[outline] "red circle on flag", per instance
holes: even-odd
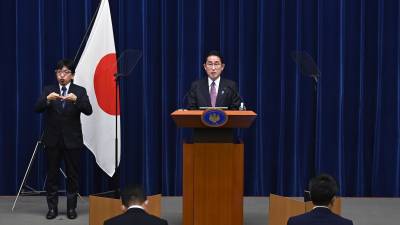
[[[101,59],[96,67],[94,78],[94,88],[98,104],[103,111],[111,115],[120,115],[120,109],[118,106],[118,112],[116,113],[115,105],[116,103],[116,98],[115,87],[116,85],[114,76],[117,71],[117,62],[115,53],[104,55]],[[119,93],[119,90],[116,91]],[[118,101],[119,103],[119,96]]]

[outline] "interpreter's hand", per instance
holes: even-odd
[[[61,97],[58,93],[54,92],[50,93],[47,97],[47,101],[56,100],[60,98]]]
[[[64,100],[69,101],[75,102],[77,100],[77,96],[75,94],[71,93],[70,93],[64,97],[63,98]]]

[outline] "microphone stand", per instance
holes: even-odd
[[[117,198],[119,197],[119,179],[118,160],[119,155],[118,152],[119,141],[118,136],[118,112],[120,112],[119,107],[120,107],[119,100],[119,96],[120,78],[126,76],[120,73],[116,73],[114,74],[115,88],[115,137],[115,172],[114,174],[112,183],[114,192],[114,197]]]
[[[314,125],[313,129],[314,143],[313,142],[314,147],[314,151],[312,155],[312,160],[313,164],[312,168],[312,172],[311,176],[314,177],[316,172],[315,169],[315,156],[317,149],[317,125],[318,127],[317,120],[317,106],[318,88],[317,90],[318,82],[318,74],[311,74],[310,77],[313,78],[314,89],[313,98],[313,105],[314,109],[313,111]]]
[[[126,77],[132,72],[142,55],[140,51],[132,49],[124,50],[118,58],[116,64],[109,66],[116,66],[117,70],[114,74],[115,90],[115,142],[115,169],[114,174],[111,179],[111,190],[97,194],[95,195],[98,196],[115,198],[119,198],[120,194],[119,185],[120,178],[119,161],[120,156],[118,152],[120,148],[119,147],[121,142],[118,137],[119,133],[118,130],[119,128],[118,123],[121,116],[120,103],[120,77]]]
[[[312,162],[313,162],[310,175],[313,177],[315,174],[315,153],[317,149],[317,107],[318,85],[318,81],[320,73],[320,72],[317,65],[313,59],[307,52],[303,51],[295,51],[291,53],[291,56],[294,61],[300,68],[303,75],[311,77],[313,80],[314,85],[313,106],[314,125],[313,130],[313,134],[314,138],[313,143],[314,147],[314,151],[310,154]]]
[[[120,198],[119,181],[120,181],[119,176],[119,172],[118,168],[119,168],[118,164],[119,158],[118,149],[120,142],[118,138],[118,112],[119,112],[121,112],[120,107],[120,103],[119,99],[120,93],[120,78],[123,77],[127,77],[128,75],[129,74],[118,73],[118,72],[114,74],[115,88],[115,139],[115,172],[112,181],[113,188],[115,198]],[[119,114],[121,117],[120,113]]]
[[[180,108],[178,110],[184,111],[187,110],[187,107],[185,107],[185,101],[190,93],[192,91],[190,90],[187,92],[186,92],[182,99],[181,103],[180,104]]]

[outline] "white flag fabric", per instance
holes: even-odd
[[[111,177],[115,172],[115,115],[118,115],[118,140],[120,140],[120,115],[119,108],[116,113],[115,104],[115,87],[114,76],[117,66],[116,55],[111,16],[108,0],[102,0],[94,23],[85,47],[76,68],[74,83],[82,86],[86,88],[91,103],[93,108],[93,114],[90,116],[81,115],[82,126],[84,143],[94,155],[97,163],[102,169],[106,173]],[[120,143],[118,146],[118,166],[120,159]]]

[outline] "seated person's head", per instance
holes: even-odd
[[[138,185],[130,185],[123,189],[121,193],[121,200],[124,208],[126,209],[133,205],[137,205],[142,206],[147,203],[147,198],[144,190],[142,186]]]
[[[337,183],[333,177],[327,174],[322,174],[310,180],[309,187],[312,203],[317,206],[332,206],[333,203],[338,189]]]

